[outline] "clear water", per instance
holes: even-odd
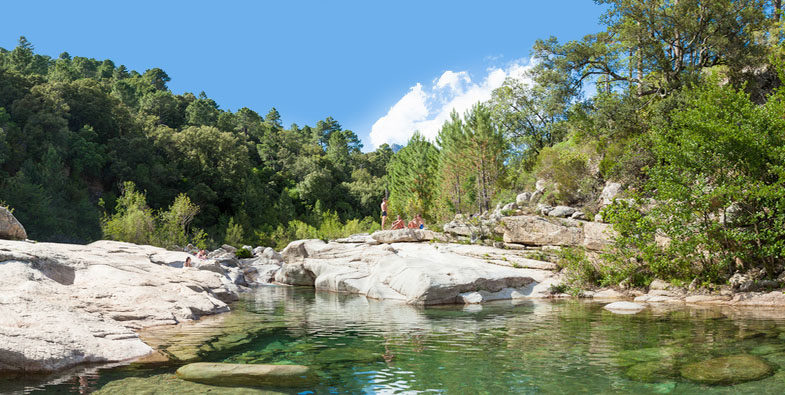
[[[319,383],[303,388],[272,388],[285,393],[436,393],[458,394],[661,393],[785,393],[785,310],[696,308],[663,305],[634,315],[618,315],[602,310],[603,303],[570,300],[552,301],[501,302],[483,305],[418,308],[395,302],[375,301],[359,296],[315,292],[311,289],[284,287],[262,287],[236,304],[226,320],[207,329],[198,326],[179,328],[176,337],[170,331],[160,343],[161,349],[174,355],[191,354],[194,360],[244,363],[303,364],[318,371]],[[67,393],[90,393],[113,381],[129,377],[169,377],[179,365],[170,363],[162,365],[135,365],[68,373],[46,386],[39,383],[53,378],[0,378],[0,392]],[[686,364],[737,354],[752,354],[764,359],[774,372],[764,379],[734,385],[712,386],[693,383],[681,377],[679,372]],[[128,386],[128,393],[141,391]]]

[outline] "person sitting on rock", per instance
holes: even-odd
[[[196,256],[198,259],[203,260],[207,258],[206,250],[202,249],[201,250],[200,249],[196,255]]]
[[[415,215],[412,220],[408,222],[407,227],[408,228],[413,229],[417,229],[419,225],[417,222],[416,217]]]
[[[413,220],[416,221],[416,227],[419,229],[424,229],[425,224],[421,214],[418,213]]]
[[[397,219],[393,222],[390,229],[392,230],[403,229],[404,227],[404,220],[401,219],[400,215],[397,215]]]

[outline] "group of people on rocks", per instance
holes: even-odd
[[[207,251],[203,249],[200,249],[195,256],[199,259],[203,260],[207,259]],[[187,257],[183,267],[192,267],[191,257]]]
[[[402,229],[406,228],[415,229],[425,229],[425,224],[421,214],[417,213],[412,220],[407,223],[402,219],[400,215],[397,215],[397,219],[391,224],[390,230]],[[388,215],[387,211],[388,205],[387,198],[384,198],[381,204],[381,209],[382,213],[381,220],[381,224],[382,230],[385,230],[386,223]]]

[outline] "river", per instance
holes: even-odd
[[[651,307],[635,315],[617,315],[602,309],[603,303],[577,300],[498,302],[483,305],[416,307],[396,302],[370,300],[362,296],[317,292],[309,288],[267,286],[249,292],[233,306],[233,312],[200,324],[143,331],[143,338],[167,354],[193,361],[308,365],[316,370],[319,383],[297,388],[271,388],[261,389],[293,394],[352,393],[542,394],[575,393],[781,393],[785,382],[785,310],[709,308],[662,305]],[[125,393],[182,391],[172,373],[182,364],[169,362],[76,370],[51,383],[51,378],[23,377],[0,379],[0,392],[65,393]],[[720,357],[740,355],[764,362],[771,369],[753,381],[723,385],[699,384],[683,377],[683,371],[694,364]],[[200,387],[202,392],[229,393],[232,389]]]

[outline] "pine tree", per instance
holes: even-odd
[[[391,211],[404,214],[413,214],[420,213],[428,221],[434,220],[436,211],[435,205],[437,201],[436,179],[438,168],[438,158],[439,152],[433,144],[426,140],[422,134],[416,131],[406,146],[393,156],[388,166]]]

